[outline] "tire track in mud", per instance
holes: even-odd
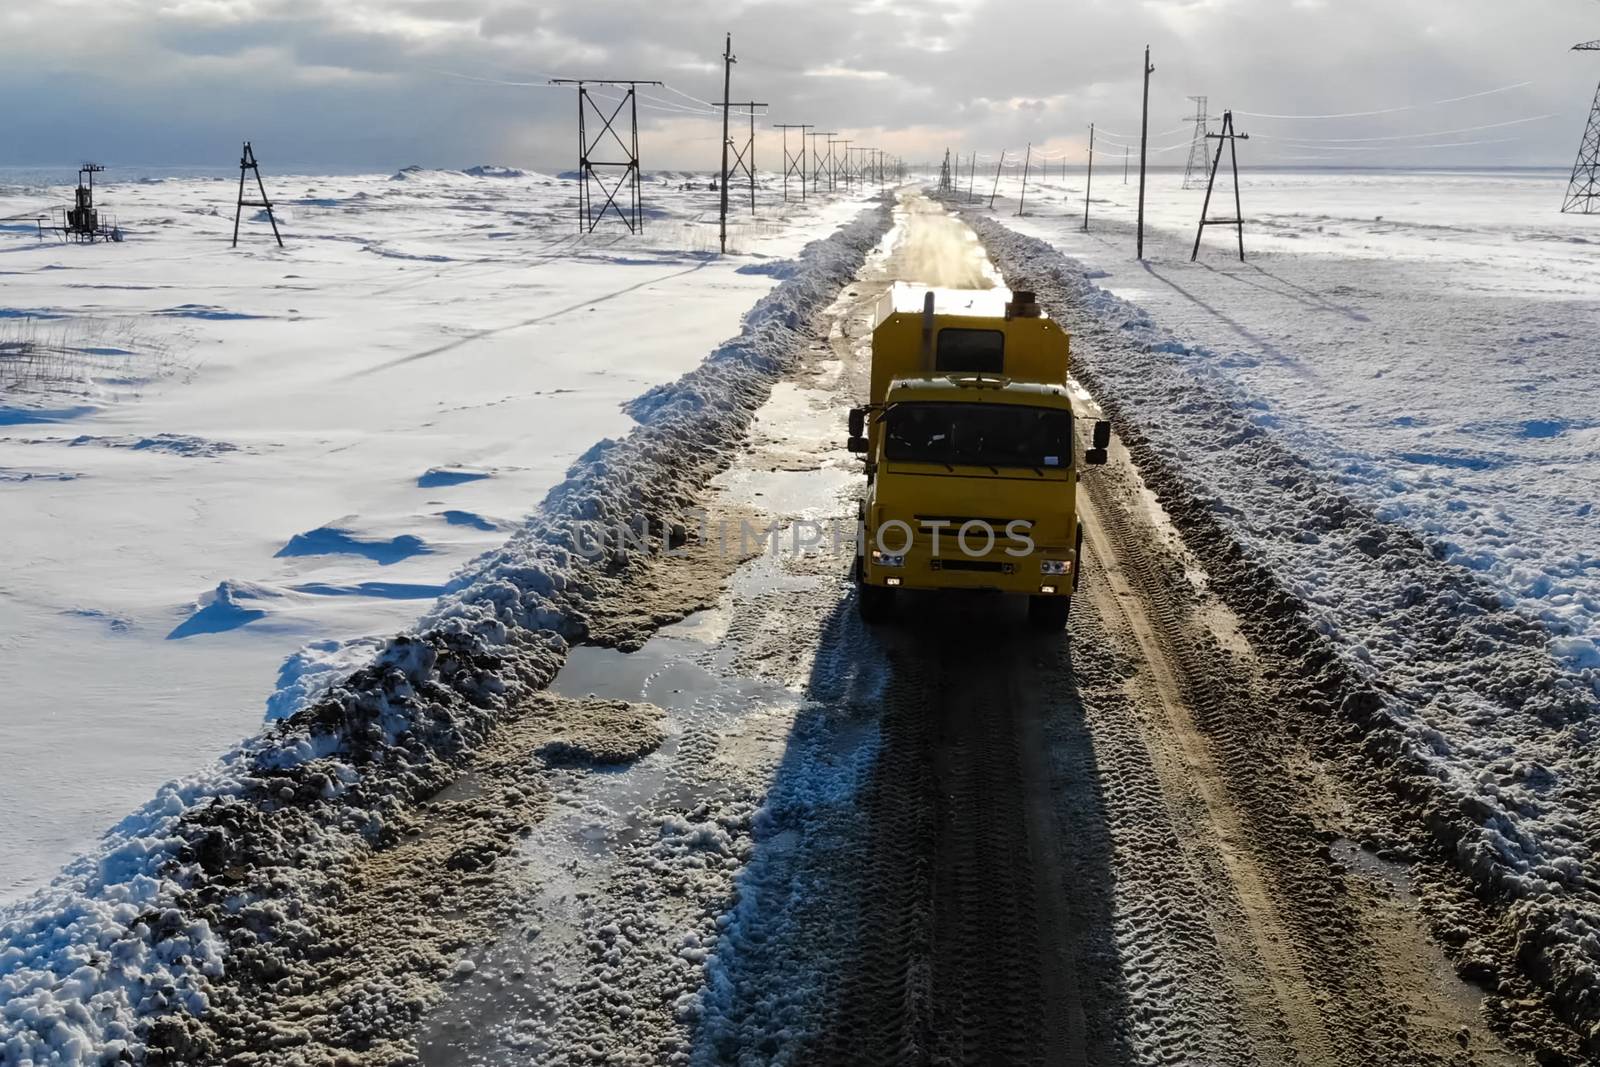
[[[1090,584],[1108,634],[1137,654],[1138,672],[1131,685],[1148,724],[1139,743],[1151,750],[1151,771],[1178,810],[1171,813],[1177,847],[1213,890],[1226,889],[1225,898],[1211,901],[1212,930],[1229,980],[1248,1008],[1246,1025],[1267,1062],[1336,1063],[1335,1043],[1281,911],[1278,897],[1255,856],[1253,837],[1266,836],[1279,855],[1297,839],[1275,826],[1254,836],[1232,799],[1230,787],[1262,773],[1237,743],[1235,709],[1259,700],[1244,672],[1228,669],[1228,656],[1218,644],[1202,650],[1191,635],[1190,607],[1174,598],[1172,568],[1161,566],[1146,549],[1150,530],[1136,532],[1121,501],[1113,500],[1106,478],[1089,478],[1084,483],[1086,539],[1097,564]],[[1283,804],[1250,812],[1258,823],[1265,813],[1281,821]],[[1298,827],[1302,841],[1317,842],[1309,827]],[[1340,957],[1349,955],[1338,943],[1322,946]],[[1334,923],[1324,928],[1338,931],[1349,924]],[[1220,757],[1212,748],[1220,740]]]
[[[1017,778],[1019,759],[1009,690],[988,688],[993,676],[961,670],[960,636],[932,627],[883,637],[891,678],[883,698],[880,755],[857,809],[866,831],[853,849],[862,906],[855,919],[857,954],[844,981],[835,1016],[816,1053],[817,1061],[846,1063],[1044,1062],[1038,1022],[1046,1015],[1038,954],[1039,936],[1022,794],[1008,784]]]

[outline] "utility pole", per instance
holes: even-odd
[[[806,130],[812,129],[812,124],[778,124],[775,128],[782,130],[784,160],[783,197],[786,203],[789,198],[789,176],[798,171],[802,200],[806,200]],[[800,148],[797,155],[791,155],[788,148],[788,129],[800,129]]]
[[[1150,48],[1147,44],[1143,66],[1143,75],[1144,83],[1141,134],[1141,162],[1138,204],[1137,239],[1137,258],[1142,261],[1144,257],[1144,227],[1147,169],[1147,155],[1150,76],[1155,69],[1150,62]]]
[[[829,184],[831,188],[837,185],[842,165],[843,182],[847,192],[850,184],[849,155],[851,140],[847,139],[835,140],[830,142],[830,158],[832,173]],[[832,148],[834,144],[843,145],[842,157],[833,155]]]
[[[1125,145],[1125,161],[1123,185],[1128,184],[1129,178],[1130,156],[1130,151],[1129,147]]]
[[[240,222],[243,206],[260,207],[264,210],[272,227],[274,235],[280,248],[285,247],[277,227],[270,199],[266,193],[251,142],[244,141],[240,161],[240,177],[239,192],[232,246],[237,247]],[[261,199],[257,201],[245,201],[246,170],[253,172],[258,184]],[[87,175],[92,204],[93,174],[105,169],[97,164],[90,163],[83,166]],[[94,233],[91,225],[91,238]],[[88,210],[92,215],[92,206]]]
[[[989,207],[992,211],[996,199],[998,187],[998,183],[1003,166],[1007,149],[1003,149],[1001,156],[997,164],[996,172]]]
[[[1020,216],[1024,215],[1026,190],[1029,174],[1029,169],[1031,162],[1031,142],[1029,142],[1026,151],[1024,172],[1022,178],[1022,182],[1021,191],[1019,197],[1019,208],[1015,215]]]
[[[731,102],[723,101],[726,125],[726,113],[729,108],[738,107],[746,109],[749,116],[749,128],[748,139],[742,148],[736,148],[732,167],[735,171],[743,169],[747,176],[749,183],[750,203],[752,215],[756,214],[755,141],[755,118],[758,113],[757,109],[769,107],[767,103],[754,101],[740,102]]]
[[[1090,217],[1090,192],[1092,188],[1092,181],[1094,158],[1095,124],[1091,123],[1090,130],[1088,164],[1086,183],[1084,221],[1083,231],[1088,232]]]
[[[724,57],[725,65],[725,77],[723,99],[723,120],[722,159],[719,183],[720,197],[720,249],[722,254],[726,254],[727,240],[728,187],[729,170],[728,166],[729,132],[729,111],[727,102],[730,98],[731,84],[731,67],[736,61],[731,49],[731,32],[727,34]]]
[[[577,90],[579,149],[579,233],[592,232],[608,211],[614,211],[633,233],[642,231],[643,223],[637,107],[637,88],[642,85],[661,86],[661,81],[631,79],[611,80],[554,78],[548,84],[575,86]],[[589,86],[620,89],[624,95],[609,114],[595,102]],[[626,153],[627,159],[595,159],[595,154],[603,144],[614,144]],[[617,128],[624,108],[628,111],[629,137],[625,140]],[[607,195],[597,210],[594,205],[594,186]],[[625,188],[629,193],[626,213],[618,200]],[[593,135],[589,133],[588,116],[591,112],[597,121]],[[608,176],[615,176],[614,184],[608,182]]]
[[[1208,139],[1218,139],[1217,154],[1211,166],[1209,182],[1191,261],[1196,261],[1206,225],[1233,225],[1237,227],[1240,262],[1245,261],[1242,208],[1239,184],[1237,153],[1237,140],[1249,140],[1249,135],[1235,133],[1232,110],[1225,110],[1223,116],[1221,132],[1215,135],[1207,134]],[[1230,219],[1208,219],[1209,207],[1217,173],[1225,146],[1231,151],[1236,208],[1234,217]]]
[[[861,147],[854,150],[858,153],[855,172],[858,186],[864,189],[870,178],[870,160],[873,149],[869,147]]]
[[[969,168],[969,180],[968,201],[971,202],[975,201],[974,190],[976,161],[977,153],[973,152],[971,158]]]
[[[818,139],[827,139],[835,136],[835,132],[815,132],[805,135],[811,141],[813,190],[820,193],[821,189],[820,184],[824,167],[824,158],[818,146]]]

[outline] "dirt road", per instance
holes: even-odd
[[[748,450],[705,496],[706,524],[683,557],[654,561],[648,598],[665,619],[711,603],[632,649],[576,648],[553,687],[565,721],[583,723],[590,742],[488,765],[445,800],[495,795],[502,772],[545,801],[512,854],[499,858],[494,941],[467,950],[417,1040],[424,1064],[595,1063],[1400,1065],[1577,1062],[1569,1035],[1528,998],[1503,960],[1474,961],[1495,997],[1460,979],[1417,892],[1419,878],[1438,896],[1454,884],[1320,723],[1332,718],[1287,655],[1253,641],[1120,448],[1083,483],[1088,558],[1068,634],[1030,631],[1020,606],[987,596],[904,598],[897,622],[868,629],[855,615],[845,551],[819,532],[828,520],[852,514],[860,467],[842,448],[846,410],[864,394],[872,305],[893,279],[917,280],[932,241],[947,241],[966,278],[998,280],[971,236],[921,202],[903,207],[900,225],[829,313],[801,367],[762,410]],[[779,551],[738,550],[740,524],[779,524]],[[599,740],[616,724],[633,741],[598,761]],[[1470,900],[1457,900],[1453,922],[1479,922]]]

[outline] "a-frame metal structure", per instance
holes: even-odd
[[[789,179],[797,176],[802,200],[807,199],[806,191],[807,175],[807,131],[811,129],[813,124],[776,124],[775,128],[782,131],[784,161],[783,192],[784,202],[789,201]],[[789,146],[789,129],[795,129],[800,131],[798,152],[791,152]]]
[[[756,215],[755,128],[755,119],[758,114],[762,114],[769,105],[763,102],[748,101],[744,102],[729,102],[719,105],[727,109],[744,109],[750,118],[747,138],[742,146],[730,139],[727,147],[734,153],[723,179],[725,187],[737,173],[743,173],[747,180],[751,214]]]
[[[550,80],[551,85],[576,85],[578,99],[579,189],[578,221],[580,233],[591,233],[608,213],[613,213],[633,232],[642,232],[643,224],[637,108],[637,87],[642,86],[661,86],[661,81],[628,79],[580,79],[559,78]],[[610,101],[598,100],[591,92],[591,86],[622,90],[622,96],[608,112],[603,105]],[[626,111],[629,131],[626,140],[618,130],[618,124]],[[596,158],[600,153],[620,150],[622,159]]]
[[[1562,208],[1562,213],[1591,214],[1600,213],[1600,88],[1597,89]],[[1600,51],[1600,41],[1591,41],[1573,46],[1573,51]]]
[[[279,247],[285,247],[278,229],[270,200],[266,193],[259,169],[258,161],[254,155],[251,142],[245,141],[242,148],[240,163],[240,180],[232,247],[237,247],[243,207],[250,206],[264,209],[270,222]],[[257,182],[260,200],[245,200],[245,187],[247,172],[253,172]]]
[[[822,188],[822,177],[831,167],[831,138],[837,135],[835,130],[825,132],[812,132],[805,135],[811,143],[811,171],[813,192],[820,192]],[[829,146],[829,154],[825,156],[821,150],[819,142],[826,142]]]
[[[1237,152],[1237,140],[1249,140],[1249,134],[1236,134],[1231,109],[1223,113],[1221,131],[1216,134],[1206,134],[1207,138],[1218,140],[1217,153],[1211,165],[1205,200],[1191,260],[1197,260],[1205,228],[1210,225],[1234,225],[1237,229],[1240,262],[1245,260],[1242,210],[1239,183]],[[1232,218],[1209,219],[1209,208],[1222,155],[1225,148],[1231,153],[1233,184],[1235,196],[1235,212]]]

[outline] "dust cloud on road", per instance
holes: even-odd
[[[990,289],[1001,285],[1001,281],[973,230],[934,201],[919,197],[902,201],[902,210],[906,215],[894,253],[899,280],[940,288],[965,289]]]

